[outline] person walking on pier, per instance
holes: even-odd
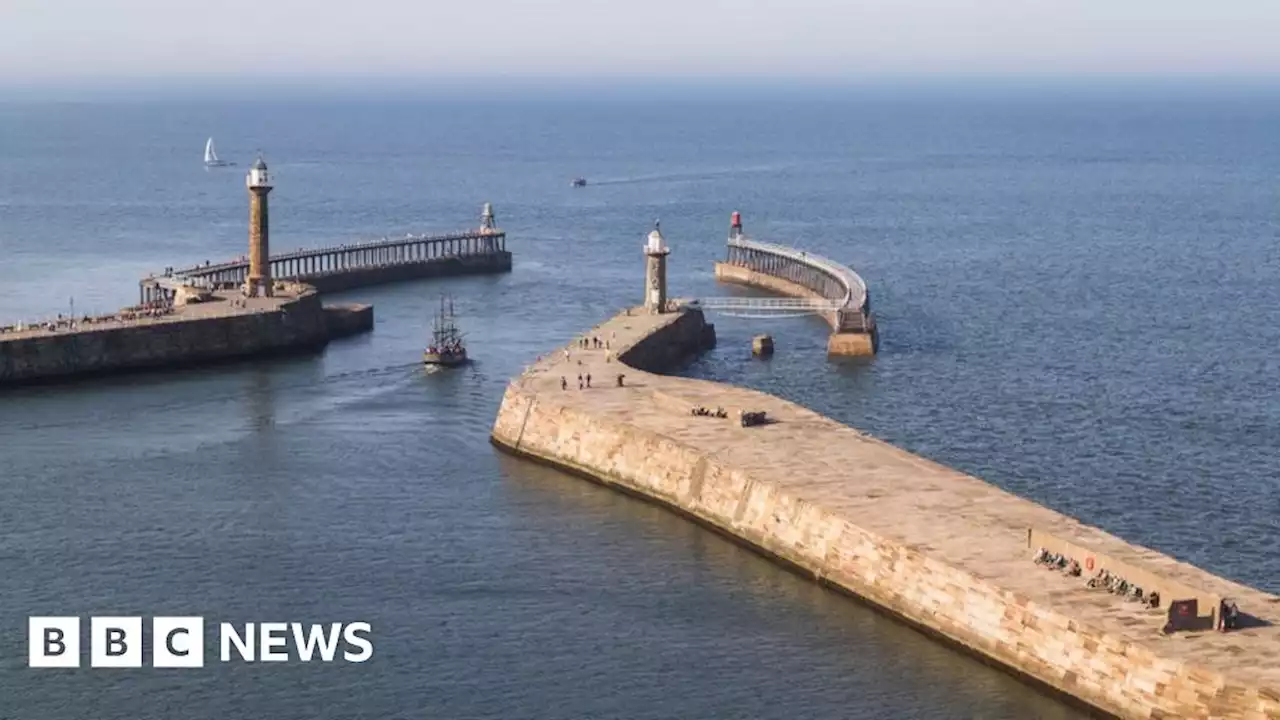
[[[582,390],[584,386],[583,381],[583,377],[581,373],[578,376],[578,381],[579,389]]]
[[[561,387],[562,391],[568,390],[567,389],[567,380],[563,375],[561,378]]]
[[[591,387],[591,376],[589,372],[585,377],[586,385],[587,389]]]

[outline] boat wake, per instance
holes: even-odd
[[[590,183],[595,186],[609,185],[655,184],[660,183],[712,180],[741,175],[774,172],[786,168],[782,165],[761,166],[685,173],[669,173],[621,178],[594,180]]]

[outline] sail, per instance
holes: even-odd
[[[204,154],[204,162],[207,164],[219,162],[214,147],[214,142],[211,136],[207,141]]]

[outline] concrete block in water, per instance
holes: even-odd
[[[772,355],[774,351],[774,342],[772,336],[765,334],[753,336],[752,345],[752,349],[753,355],[764,357]]]

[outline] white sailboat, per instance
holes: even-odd
[[[218,159],[214,145],[214,141],[211,136],[207,141],[204,154],[204,163],[206,167],[221,167],[228,166],[232,164]]]

